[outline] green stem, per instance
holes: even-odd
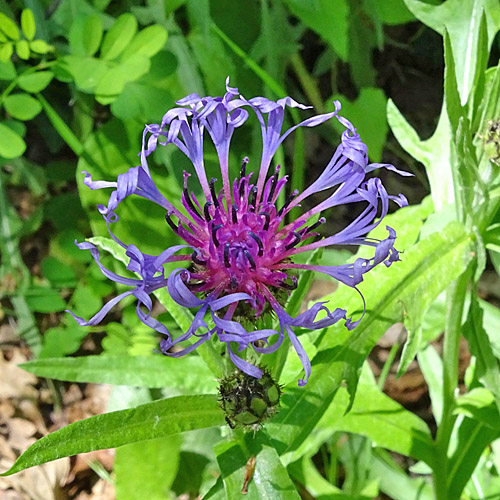
[[[293,69],[298,78],[301,85],[309,101],[314,107],[318,113],[324,113],[325,111],[323,101],[319,92],[316,80],[310,75],[305,66],[299,53],[295,53],[290,60]]]
[[[435,442],[436,450],[435,461],[433,465],[433,478],[436,500],[448,500],[447,482],[448,474],[448,450],[451,436],[456,418],[453,412],[455,405],[455,393],[458,386],[458,369],[459,347],[461,335],[461,327],[465,300],[467,292],[467,287],[472,275],[472,266],[469,266],[466,271],[447,289],[447,313],[445,323],[445,331],[443,353],[443,405],[441,421],[437,431]]]
[[[41,104],[47,116],[54,127],[61,137],[77,156],[81,155],[83,151],[83,146],[78,138],[55,110],[41,94],[35,94]]]
[[[389,373],[394,360],[397,354],[399,348],[401,344],[399,342],[395,342],[391,348],[387,359],[381,371],[377,385],[380,390],[383,390],[387,377]]]

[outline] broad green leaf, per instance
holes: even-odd
[[[404,0],[372,0],[373,4],[374,4],[380,18],[383,23],[389,25],[393,25],[404,24],[414,20],[414,16],[405,5]]]
[[[292,482],[275,449],[269,445],[263,435],[258,435],[251,443],[247,440],[247,447],[236,441],[222,442],[215,446],[215,451],[220,468],[227,499],[240,498],[245,476],[245,467],[251,456],[255,456],[256,461],[254,474],[248,485],[248,492],[245,498],[249,500],[258,500],[266,498],[277,500],[297,500],[301,499]]]
[[[131,57],[136,56],[141,56],[147,58],[149,58],[153,56],[163,48],[167,40],[168,34],[166,30],[161,25],[153,25],[145,28],[136,34],[127,47],[126,47],[121,55],[121,60],[125,61]]]
[[[24,9],[21,14],[21,28],[25,36],[29,41],[33,40],[36,32],[35,19],[32,10],[28,9]]]
[[[129,13],[125,13],[118,17],[109,31],[105,34],[101,49],[101,58],[105,60],[111,60],[117,58],[132,40],[137,30],[137,21],[133,15]]]
[[[369,382],[368,377],[364,375],[360,381],[352,407],[348,414],[344,414],[349,404],[349,395],[345,388],[339,389],[333,401],[316,426],[315,432],[321,434],[323,430],[332,433],[341,431],[359,434],[367,437],[376,445],[404,455],[413,457],[431,464],[434,454],[432,438],[428,427],[425,422],[380,391],[373,381]],[[299,457],[292,455],[285,460],[293,460]],[[367,368],[365,364],[365,373]]]
[[[76,322],[73,322],[67,326],[60,326],[51,328],[46,331],[43,336],[43,344],[42,349],[37,359],[50,358],[64,359],[59,357],[76,352],[79,348],[83,339],[88,333],[84,328],[79,326]]]
[[[39,71],[39,72],[27,74],[23,74],[19,76],[18,83],[19,87],[27,92],[34,93],[40,92],[45,89],[52,79],[54,75],[51,71]]]
[[[16,52],[20,59],[25,60],[29,59],[30,55],[30,51],[29,44],[26,40],[22,39],[24,40],[20,40],[15,43],[15,48]]]
[[[42,55],[52,51],[53,47],[43,40],[34,40],[29,43],[29,47],[31,51]]]
[[[0,29],[6,36],[12,40],[19,40],[20,34],[17,25],[6,15],[2,12],[0,12]]]
[[[26,145],[22,137],[14,131],[9,127],[3,123],[0,123],[0,156],[4,158],[9,159],[20,157],[26,149]]]
[[[153,388],[173,388],[190,393],[216,393],[217,383],[212,374],[198,356],[188,356],[180,358],[172,358],[158,354],[152,356],[106,355],[32,360],[20,366],[24,369],[38,376],[66,381],[86,383],[105,383],[115,385],[123,385]]]
[[[7,112],[14,118],[25,121],[30,120],[40,113],[42,107],[39,101],[27,94],[21,93],[17,94],[11,94],[4,99],[4,105]]]
[[[83,39],[82,41],[84,49],[85,55],[92,56],[96,53],[100,46],[103,34],[103,28],[102,23],[101,16],[95,14],[91,16],[88,16],[85,20],[83,28]]]
[[[13,53],[13,44],[11,43],[7,43],[1,46],[0,47],[0,60],[3,64],[4,63],[10,62],[10,59]]]
[[[16,76],[16,70],[14,64],[9,60],[5,62],[0,62],[0,80],[5,80],[9,81],[14,79]]]
[[[485,424],[493,429],[500,431],[500,415],[498,409],[495,404],[495,397],[492,392],[487,389],[481,387],[477,387],[469,392],[460,396],[456,401],[455,414],[462,414]]]
[[[286,4],[294,15],[323,38],[339,56],[343,61],[347,60],[348,43],[349,9],[348,3],[344,0],[339,0],[335,2],[335,8],[329,0],[319,0],[308,2],[304,2],[300,0],[286,0]]]
[[[402,319],[404,310],[413,312],[413,301],[430,300],[429,295],[437,295],[462,272],[471,258],[471,236],[457,223],[446,227],[442,232],[433,234],[405,251],[401,261],[387,269],[380,267],[368,273],[360,287],[367,304],[367,314],[353,332],[347,332],[343,325],[338,324],[328,329],[320,343],[318,353],[312,361],[312,374],[306,388],[299,389],[288,386],[283,395],[281,412],[267,425],[280,453],[295,450],[309,434],[330,404],[343,379],[347,379],[351,396],[355,385],[361,365],[371,349],[389,326]],[[341,287],[331,297],[332,303],[352,311],[360,307],[359,299],[354,291]],[[395,231],[405,232],[404,225]],[[384,222],[392,226],[390,219]],[[401,209],[398,214],[405,215]]]
[[[123,90],[127,82],[136,80],[148,72],[150,65],[149,59],[140,55],[136,55],[129,58],[125,61],[107,70],[100,79],[95,89],[96,99],[101,103],[106,104],[114,101]]]
[[[97,84],[105,73],[108,71],[109,65],[104,61],[91,57],[85,57],[73,55],[63,56],[58,62],[67,71],[73,76],[75,83],[79,89],[85,92],[93,92]]]
[[[30,309],[35,312],[48,313],[62,311],[66,306],[66,302],[62,299],[60,295],[56,290],[46,287],[34,285],[27,289],[25,295],[26,301]]]
[[[397,108],[390,98],[387,104],[387,118],[392,131],[400,144],[410,155],[419,161],[425,166],[430,185],[434,206],[437,213],[448,205],[453,205],[454,197],[453,180],[450,161],[451,155],[451,144],[452,136],[448,117],[444,105],[442,109],[438,124],[432,137],[422,142],[418,135]]]
[[[488,48],[490,48],[495,35],[500,28],[500,6],[497,0],[448,0],[438,5],[433,5],[421,0],[404,0],[407,7],[419,20],[436,31],[443,35],[445,30],[449,32],[451,43],[455,57],[455,61],[457,73],[458,89],[462,105],[467,102],[473,84],[476,71],[478,39],[482,13],[485,12],[488,25]]]
[[[76,284],[76,274],[73,267],[51,256],[48,256],[42,260],[41,267],[43,276],[55,287],[74,287]]]
[[[219,406],[215,395],[199,395],[197,396],[181,396],[152,402],[133,408],[95,416],[69,425],[37,441],[21,455],[11,468],[0,476],[7,476],[28,468],[60,458],[96,450],[117,447],[128,444],[158,438],[191,430],[223,425],[224,421],[223,413]]]
[[[170,497],[169,493],[178,469],[181,440],[180,435],[173,435],[167,437],[126,445],[117,449],[114,463],[114,467],[116,496],[121,500],[137,500],[139,492],[141,498],[152,500],[164,500]]]

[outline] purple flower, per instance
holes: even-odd
[[[87,172],[84,183],[92,189],[114,188],[106,205],[97,207],[107,223],[111,235],[126,251],[129,261],[127,268],[139,276],[135,279],[122,277],[105,269],[99,261],[99,251],[90,243],[79,243],[80,248],[89,250],[105,275],[111,280],[132,287],[105,305],[89,322],[74,316],[80,325],[94,325],[100,322],[113,306],[128,294],[137,297],[137,314],[141,321],[165,336],[161,343],[161,352],[179,358],[215,335],[227,345],[227,351],[234,364],[245,373],[260,379],[262,371],[238,355],[230,346],[236,344],[239,353],[250,346],[259,353],[273,353],[288,336],[304,367],[305,377],[299,380],[300,387],[306,383],[311,371],[310,362],[293,328],[322,329],[343,319],[347,328],[352,329],[360,322],[346,317],[346,311],[340,308],[331,311],[322,301],[293,319],[285,310],[286,299],[297,284],[296,274],[302,270],[312,270],[327,274],[353,288],[361,282],[364,274],[380,263],[389,266],[400,258],[394,247],[395,231],[387,226],[388,237],[381,241],[366,237],[368,233],[378,225],[387,213],[390,198],[401,206],[408,204],[403,196],[389,196],[379,178],[366,178],[369,172],[382,167],[407,175],[386,164],[372,164],[368,162],[367,148],[350,122],[338,115],[340,103],[335,101],[335,111],[310,118],[282,132],[285,107],[308,108],[288,97],[275,102],[262,97],[246,100],[226,80],[226,94],[222,97],[202,97],[192,94],[176,103],[180,106],[167,111],[160,124],[147,125],[144,131],[140,165],[119,176],[116,182],[93,181]],[[272,158],[283,141],[299,126],[313,127],[335,117],[345,128],[339,145],[325,169],[313,183],[301,193],[295,191],[289,194],[284,203],[279,203],[280,195],[286,191],[288,176],[280,176],[279,164],[270,174]],[[112,232],[110,225],[118,221],[116,210],[121,201],[133,194],[147,198],[165,209],[167,222],[173,231],[186,244],[170,247],[157,256],[143,254],[136,246],[123,244]],[[198,199],[188,188],[190,174],[184,172],[184,186],[181,202],[185,211],[180,211],[158,191],[150,175],[146,158],[158,147],[171,143],[180,149],[192,163],[202,189],[202,199]],[[229,174],[229,150],[232,133],[252,115],[256,115],[261,127],[263,144],[258,177],[247,171],[248,158],[243,159],[239,176],[231,181]],[[185,333],[174,339],[166,327],[150,315],[152,308],[151,292],[167,286],[172,299],[183,307],[198,308],[191,326]],[[330,245],[368,245],[374,247],[374,257],[339,266],[308,265],[293,262],[296,255]],[[362,213],[342,231],[318,240],[317,228],[326,221],[320,214],[329,208],[360,202],[364,207]],[[204,140],[208,134],[215,147],[221,168],[221,190],[218,179],[207,179],[203,155]],[[279,330],[248,328],[260,316],[271,309],[279,320]],[[300,215],[300,202],[325,189],[332,192],[326,199]],[[164,264],[175,260],[189,264],[189,268],[179,267],[165,277]],[[191,344],[179,351],[170,348],[191,338]]]

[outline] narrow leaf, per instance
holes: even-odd
[[[69,425],[37,441],[21,455],[11,468],[0,476],[7,476],[28,468],[60,458],[96,450],[116,447],[136,442],[158,438],[191,430],[223,425],[224,421],[223,413],[219,406],[215,395],[204,395],[202,396],[181,396],[152,402],[133,408],[95,416]]]

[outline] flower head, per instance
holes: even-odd
[[[367,239],[367,234],[378,225],[387,213],[390,198],[401,206],[407,203],[403,195],[389,197],[380,179],[366,176],[376,168],[387,168],[407,176],[390,165],[369,163],[367,149],[351,123],[339,115],[340,103],[335,101],[335,111],[308,118],[286,131],[282,131],[285,107],[308,108],[288,97],[275,102],[262,97],[247,100],[226,82],[227,93],[222,97],[201,97],[194,93],[176,103],[180,106],[167,111],[160,124],[147,125],[144,131],[140,165],[119,176],[116,182],[95,181],[86,173],[85,184],[92,189],[114,188],[106,205],[97,207],[108,224],[111,236],[126,250],[129,261],[127,268],[139,276],[135,279],[121,277],[100,265],[98,249],[88,242],[77,244],[81,249],[89,249],[107,278],[132,287],[114,299],[89,321],[75,317],[81,325],[96,325],[124,296],[133,295],[137,298],[137,314],[141,321],[165,336],[161,343],[161,351],[167,355],[177,357],[188,353],[214,335],[227,345],[227,352],[238,369],[259,379],[263,372],[234,352],[230,344],[236,344],[239,352],[250,346],[259,353],[273,353],[288,336],[304,367],[305,377],[299,380],[299,386],[306,383],[311,371],[309,360],[293,328],[323,329],[343,319],[347,328],[353,329],[360,320],[353,321],[342,308],[330,309],[321,301],[294,318],[285,311],[286,298],[297,285],[297,275],[302,269],[324,273],[353,288],[363,280],[363,275],[379,264],[389,265],[400,259],[394,247],[395,231],[389,227],[386,240]],[[297,127],[313,127],[333,118],[337,119],[345,128],[339,145],[324,170],[314,182],[301,193],[293,190],[280,202],[287,190],[288,175],[281,175],[281,166],[271,169],[272,158],[281,144]],[[170,247],[157,256],[145,255],[136,246],[123,243],[111,232],[111,225],[119,220],[115,211],[122,200],[133,194],[146,198],[164,208],[166,221],[174,233],[186,243]],[[190,174],[185,173],[180,210],[159,192],[150,175],[146,158],[159,147],[173,143],[192,163],[202,190],[202,200],[189,191]],[[256,115],[261,127],[263,144],[259,172],[255,177],[248,167],[249,159],[243,158],[238,178],[231,179],[229,173],[229,149],[233,132],[249,118],[250,114]],[[165,326],[151,316],[152,304],[151,293],[166,286],[172,299],[183,307],[198,308],[191,326],[185,333],[174,339]],[[294,262],[295,255],[331,245],[368,245],[374,248],[373,257],[338,266],[307,265]],[[359,202],[365,207],[357,218],[339,233],[318,240],[317,228],[326,221],[320,214],[331,207]],[[213,143],[220,163],[221,179],[207,179],[202,148],[207,134]],[[242,318],[255,319],[271,309],[279,320],[279,329],[251,329]],[[332,192],[324,200],[304,213],[298,214],[301,201],[326,189]],[[165,275],[164,263],[177,261],[188,263],[188,267],[180,267]],[[181,350],[171,350],[174,345],[194,337],[195,341]],[[210,327],[206,318],[210,313],[212,320]]]

